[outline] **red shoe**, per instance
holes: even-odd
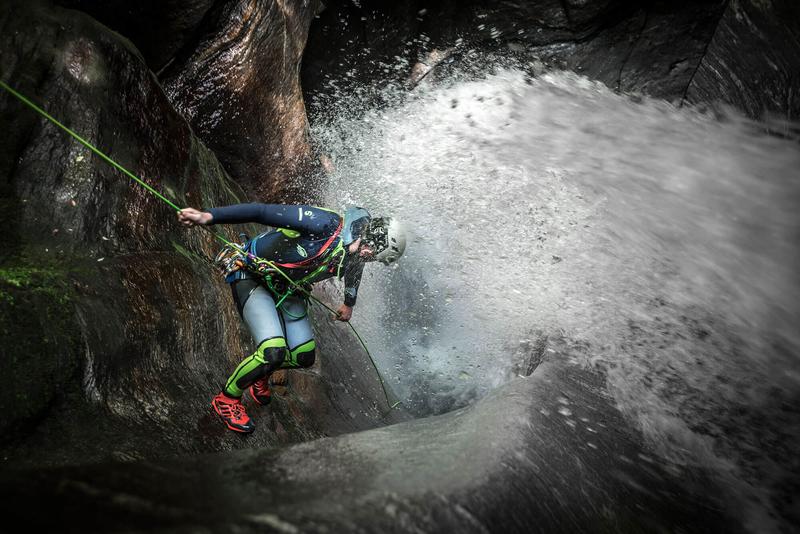
[[[232,398],[227,396],[221,392],[212,399],[211,405],[215,411],[223,420],[229,429],[237,432],[246,433],[252,433],[255,429],[255,425],[247,414],[243,405],[240,399]]]
[[[260,405],[266,405],[270,403],[271,397],[271,392],[269,382],[269,376],[267,376],[258,380],[251,385],[249,389],[250,394],[255,401]]]

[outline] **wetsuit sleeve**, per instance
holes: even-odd
[[[357,257],[352,261],[346,262],[344,272],[344,304],[351,307],[355,305],[357,298],[357,293],[362,277],[365,262],[359,261]]]
[[[276,228],[292,229],[308,235],[322,235],[330,232],[338,226],[340,218],[338,214],[324,209],[305,205],[286,205],[251,203],[212,208],[207,210],[213,217],[211,224],[259,223]]]

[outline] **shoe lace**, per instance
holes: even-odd
[[[230,405],[232,414],[235,418],[240,418],[246,414],[243,404],[241,402],[237,402]]]
[[[239,400],[232,402],[220,403],[221,410],[223,413],[227,412],[231,416],[235,418],[239,418],[246,414],[244,406]]]

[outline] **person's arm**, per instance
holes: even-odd
[[[338,226],[340,217],[334,212],[312,206],[302,205],[284,205],[251,203],[212,208],[208,210],[212,218],[210,224],[258,223],[277,228],[282,228],[296,230],[305,234],[322,235],[330,232]]]
[[[323,235],[332,233],[339,224],[341,218],[337,213],[317,207],[302,205],[284,205],[251,203],[211,208],[203,211],[192,208],[186,208],[179,211],[178,216],[179,221],[187,226],[198,225],[231,224],[248,223],[259,223],[277,228],[283,228],[295,230],[305,234],[316,235]]]
[[[350,261],[345,263],[344,282],[345,287],[344,292],[344,303],[338,308],[336,318],[343,321],[347,321],[351,318],[354,305],[356,304],[358,288],[362,277],[364,266],[364,262],[360,261],[357,256]]]

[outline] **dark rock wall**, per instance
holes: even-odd
[[[470,50],[479,50],[514,57],[534,64],[534,74],[550,68],[574,70],[623,91],[641,91],[663,98],[681,98],[709,40],[724,6],[724,0],[707,0],[699,2],[632,2],[608,0],[591,2],[564,2],[560,1],[527,3],[497,2],[400,2],[388,7],[379,2],[358,2],[331,1],[312,29],[305,62],[304,86],[309,92],[320,91],[326,75],[339,79],[343,70],[351,69],[368,76],[386,76],[385,64],[397,64],[396,58],[403,58],[410,63],[425,62],[432,50],[450,50],[453,61],[469,64]],[[408,71],[400,69],[398,76],[408,76]],[[339,30],[343,27],[349,30],[344,36]]]
[[[381,421],[385,402],[368,360],[357,344],[339,343],[340,362],[295,375],[295,388],[281,394],[271,409],[254,415],[264,430],[248,442],[230,434],[211,415],[208,402],[237,363],[253,349],[243,332],[227,287],[210,264],[220,245],[209,233],[177,225],[173,210],[3,90],[0,94],[0,125],[5,133],[0,147],[3,217],[6,224],[0,261],[0,299],[2,350],[0,361],[0,457],[10,464],[82,463],[111,457],[148,458],[172,454],[284,443],[373,426]],[[39,2],[10,2],[0,10],[0,72],[3,80],[46,108],[53,115],[179,205],[216,205],[244,200],[245,194],[230,180],[214,156],[174,108],[132,44],[85,15]],[[349,390],[330,386],[354,374]],[[214,228],[233,237],[238,229]]]
[[[800,116],[800,99],[797,92],[800,87],[800,4],[791,0],[776,0],[769,2],[750,0],[730,0],[702,62],[696,72],[686,94],[687,100],[693,104],[719,100],[746,112],[750,117],[761,117],[766,113],[796,122]]]
[[[605,0],[589,2],[446,2],[407,1],[392,2],[331,0],[311,28],[303,70],[303,85],[309,101],[324,108],[327,96],[338,89],[355,90],[364,80],[405,82],[412,87],[418,82],[420,66],[428,79],[436,77],[435,65],[445,72],[447,63],[467,72],[485,73],[489,54],[518,60],[535,76],[552,69],[570,69],[623,92],[641,93],[681,104],[723,101],[756,118],[766,110],[785,116],[796,117],[800,49],[798,9],[788,0],[777,2],[710,0],[687,2]]]
[[[307,134],[308,128],[299,76],[299,67],[306,40],[308,28],[317,6],[315,1],[293,1],[239,0],[219,3],[207,17],[202,37],[190,53],[179,55],[162,75],[166,90],[176,108],[190,123],[197,134],[215,153],[231,176],[254,198],[274,200],[279,197],[298,200],[303,194],[293,179],[310,169],[312,154]]]
[[[699,64],[722,9],[722,2],[716,1],[698,2],[650,2],[621,21],[601,30],[594,36],[576,43],[566,56],[561,50],[554,53],[545,48],[540,59],[556,67],[563,67],[601,81],[611,88],[624,92],[641,93],[679,103],[694,70]]]
[[[154,72],[158,72],[166,66],[182,48],[193,46],[199,28],[205,15],[214,4],[216,0],[142,0],[135,2],[115,0],[55,0],[55,4],[84,12],[111,29],[131,40],[144,57],[146,63]]]
[[[183,378],[174,371],[190,367],[213,388],[213,373],[202,374],[205,354],[218,354],[214,367],[220,368],[229,346],[200,329],[193,337],[193,324],[221,325],[226,313],[224,291],[203,259],[216,248],[208,235],[185,231],[174,224],[172,211],[55,127],[4,92],[0,97],[4,129],[10,141],[3,146],[4,203],[14,207],[2,265],[10,272],[31,272],[28,282],[17,284],[8,276],[2,281],[10,297],[2,317],[24,317],[36,327],[3,330],[3,433],[5,446],[19,439],[43,440],[45,447],[21,451],[20,458],[47,463],[47,456],[73,455],[68,461],[104,457],[118,447],[146,455],[163,443],[158,435],[149,446],[132,436],[117,435],[123,422],[178,430],[185,421],[165,408],[165,393]],[[132,45],[85,16],[36,3],[14,3],[0,12],[2,78],[37,102],[143,179],[181,203],[233,201],[236,196],[214,157],[193,137],[187,124],[177,115]],[[62,302],[56,320],[49,320],[48,301],[31,302],[33,295],[58,292]],[[47,395],[38,395],[43,377],[54,376]],[[181,310],[192,310],[193,318],[180,326]],[[64,433],[47,432],[49,417]],[[242,347],[233,336],[231,347]],[[186,337],[173,334],[188,329]]]
[[[272,200],[307,201],[315,195],[298,177],[319,171],[318,162],[311,148],[307,133],[308,128],[298,73],[310,22],[319,6],[318,0],[218,0],[125,2],[89,0],[58,0],[59,4],[84,11],[132,41],[141,52],[147,64],[159,77],[173,106],[187,119],[198,137],[213,151],[227,172],[251,197]]]

